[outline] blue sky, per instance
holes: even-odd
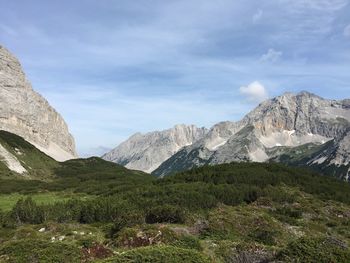
[[[102,147],[113,147],[134,133],[168,128],[178,123],[192,124],[209,127],[217,122],[225,120],[238,120],[265,98],[279,95],[286,91],[295,92],[306,90],[327,98],[350,98],[350,0],[215,0],[113,0],[94,1],[0,0],[0,44],[8,48],[19,58],[34,89],[41,93],[65,118],[75,138],[79,154],[84,155],[100,153]]]

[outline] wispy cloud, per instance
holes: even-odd
[[[282,51],[276,51],[275,49],[271,48],[267,51],[267,53],[262,55],[260,59],[263,62],[271,62],[273,63],[279,61],[283,53]]]

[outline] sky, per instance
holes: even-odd
[[[209,127],[220,121],[237,121],[264,100],[288,92],[308,91],[323,97],[334,99],[350,98],[350,0],[132,0],[59,0],[10,0],[0,0],[0,43],[18,57],[34,89],[43,95],[56,110],[63,116],[75,138],[78,151],[81,156],[98,155],[116,146],[134,133],[166,129],[180,123]]]

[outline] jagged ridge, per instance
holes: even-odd
[[[146,134],[137,133],[130,137],[130,138],[108,153],[101,157],[104,159],[123,165],[130,169],[140,170],[147,172],[151,172],[156,169],[159,165],[185,146],[190,145],[194,142],[200,139],[207,133],[207,129],[203,128],[199,128],[193,125],[189,126],[183,125],[177,125],[172,128],[167,130],[151,132]]]
[[[297,94],[287,93],[262,103],[239,122],[223,122],[213,126],[204,137],[191,145],[183,148],[159,166],[153,173],[159,176],[163,176],[172,172],[179,171],[206,164],[213,164],[226,163],[234,161],[253,161],[257,162],[274,161],[286,162],[297,165],[307,165],[318,169],[333,166],[333,175],[348,180],[350,156],[349,151],[350,146],[348,132],[350,125],[350,105],[349,100],[334,101],[324,99],[316,95],[306,92],[302,92]],[[295,162],[288,161],[288,152],[295,148],[294,155],[298,153],[297,148],[306,145],[314,145],[315,152],[312,156],[309,152],[299,151],[301,161]],[[323,144],[319,153],[315,150]],[[285,158],[277,158],[282,154]],[[321,157],[321,153],[327,156]]]

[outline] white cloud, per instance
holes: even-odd
[[[272,48],[268,50],[266,54],[263,54],[260,59],[263,62],[271,62],[273,63],[278,61],[281,57],[283,53],[282,51],[276,51],[276,50]]]
[[[244,86],[240,87],[240,93],[246,97],[250,102],[260,102],[268,98],[268,93],[265,87],[260,83],[258,81],[254,81],[247,86]]]
[[[257,23],[260,19],[261,21],[261,19],[263,15],[263,11],[260,9],[253,15],[252,19],[253,23]]]
[[[350,38],[350,24],[344,28],[344,32],[343,32],[345,37]]]

